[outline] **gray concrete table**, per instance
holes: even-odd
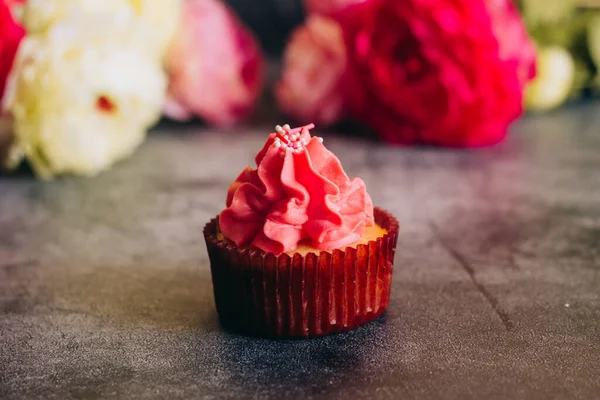
[[[402,226],[390,306],[383,318],[352,333],[308,340],[272,340],[251,338],[222,331],[215,313],[207,255],[201,231],[205,223],[222,209],[228,185],[259,149],[276,119],[232,132],[220,132],[197,126],[161,126],[132,158],[94,179],[64,178],[52,183],[37,182],[26,173],[0,178],[0,398],[373,398],[413,398],[600,399],[600,104],[585,104],[542,116],[528,117],[514,126],[511,138],[495,148],[476,151],[386,147],[374,141],[315,130],[342,161],[349,175],[363,177],[376,204],[397,214]]]

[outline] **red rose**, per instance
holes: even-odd
[[[509,124],[522,113],[523,87],[534,76],[535,52],[516,9],[509,0],[375,0],[361,5],[348,8],[337,16],[344,30],[348,61],[347,73],[345,77],[346,98],[351,114],[369,124],[388,142],[404,144],[420,143],[447,146],[463,146],[474,147],[494,144],[504,139]]]
[[[15,55],[19,44],[25,33],[22,27],[15,22],[13,18],[10,10],[5,2],[0,0],[0,101],[4,92],[7,77],[10,72]]]

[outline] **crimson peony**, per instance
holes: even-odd
[[[505,137],[509,124],[522,113],[523,91],[526,82],[534,76],[535,52],[516,9],[510,0],[374,0],[363,5],[346,8],[338,16],[344,31],[347,49],[348,65],[344,85],[348,107],[353,115],[373,127],[383,139],[391,143],[408,144],[420,143],[456,147],[460,146],[475,147],[495,144]]]

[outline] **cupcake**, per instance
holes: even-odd
[[[310,136],[311,125],[293,129],[288,126],[277,126],[255,158],[256,168],[247,167],[230,186],[224,210],[204,227],[204,234],[210,261],[216,307],[222,326],[244,333],[280,337],[308,337],[352,330],[379,317],[389,305],[394,256],[399,228],[398,221],[388,212],[374,207],[361,178],[349,179],[336,156],[325,148],[322,138]]]

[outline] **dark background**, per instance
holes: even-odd
[[[226,1],[247,26],[255,32],[266,54],[270,56],[277,56],[282,52],[285,42],[293,28],[302,22],[304,18],[304,13],[301,0],[226,0]]]

